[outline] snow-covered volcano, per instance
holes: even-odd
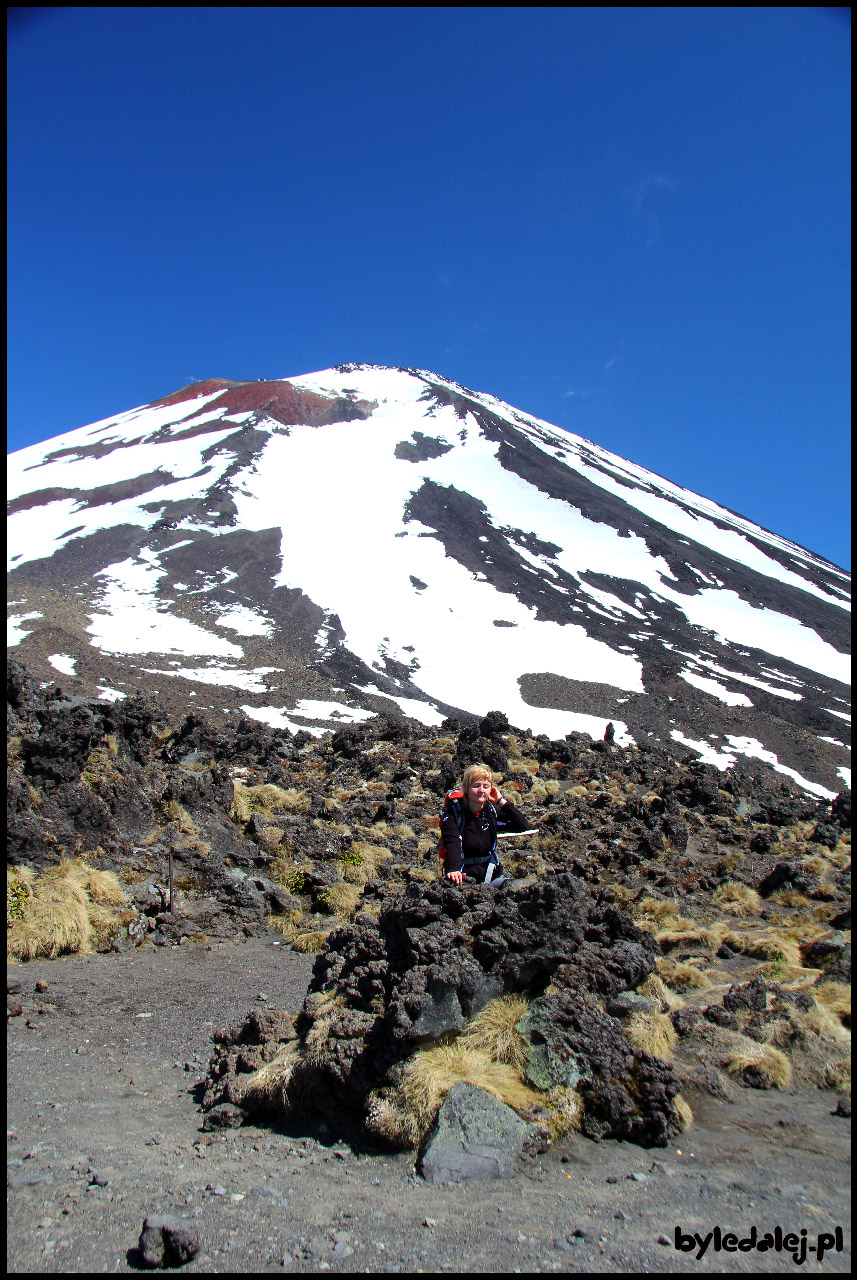
[[[119,698],[141,687],[156,692],[172,709],[238,712],[278,726],[319,732],[381,713],[438,724],[447,716],[503,709],[512,723],[555,738],[579,729],[600,737],[611,719],[619,742],[649,737],[684,743],[724,768],[743,755],[773,765],[817,791],[835,792],[850,775],[850,575],[794,544],[573,434],[428,372],[368,365],[349,365],[283,381],[199,383],[149,404],[9,456],[10,644],[42,680],[59,678],[67,692]]]

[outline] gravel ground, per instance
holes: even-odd
[[[197,1226],[201,1249],[186,1271],[700,1271],[850,1271],[850,1120],[830,1114],[836,1097],[826,1092],[738,1090],[732,1105],[693,1096],[695,1124],[662,1151],[573,1137],[507,1180],[453,1188],[430,1187],[414,1174],[413,1158],[387,1155],[320,1130],[246,1127],[223,1135],[202,1133],[196,1086],[207,1063],[212,1029],[240,1018],[255,1001],[297,1012],[305,992],[313,961],[267,939],[209,947],[182,946],[127,954],[28,963],[8,971],[22,986],[24,1013],[8,1023],[8,1268],[10,1272],[128,1271],[140,1267],[136,1246],[146,1214],[176,1214]],[[843,1248],[798,1263],[789,1251],[724,1250],[676,1250],[676,1228],[705,1237],[717,1227],[747,1240],[754,1225],[760,1237],[777,1226],[814,1246],[820,1234],[842,1229]]]

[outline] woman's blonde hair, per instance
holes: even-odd
[[[476,781],[485,778],[489,783],[493,783],[493,774],[490,768],[483,763],[476,763],[469,766],[464,772],[462,782],[462,789],[465,799],[467,799],[470,786]]]

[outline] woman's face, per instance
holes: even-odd
[[[472,809],[476,810],[481,809],[488,800],[492,784],[490,780],[482,778],[472,782],[468,790],[468,801]]]

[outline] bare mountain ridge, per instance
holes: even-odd
[[[115,698],[144,688],[178,715],[194,706],[216,716],[242,713],[277,727],[321,732],[380,713],[438,724],[449,714],[465,720],[498,706],[515,723],[557,738],[577,728],[599,736],[612,719],[619,740],[652,738],[687,745],[721,767],[743,757],[786,770],[817,791],[836,792],[849,775],[849,575],[817,556],[592,444],[426,371],[352,365],[286,381],[200,382],[144,407],[12,455],[9,516],[11,633],[17,656],[42,680],[59,679],[68,693]]]

